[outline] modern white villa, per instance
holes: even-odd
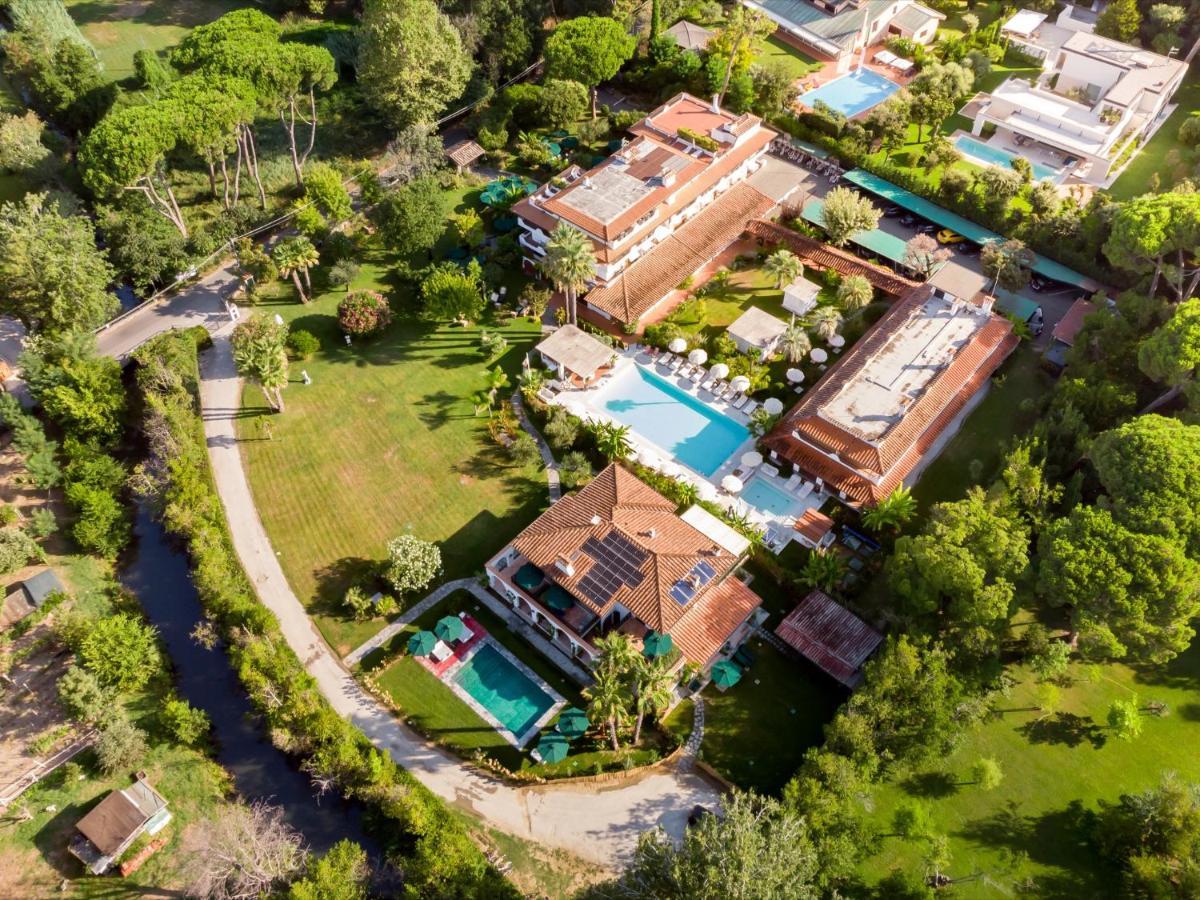
[[[1045,23],[1046,15],[1022,9],[1003,28],[1028,51],[1043,58],[1043,71],[1036,81],[1009,77],[989,94],[977,94],[962,113],[973,120],[972,134],[986,140],[988,161],[997,155],[1019,155],[1060,172],[1058,180],[1105,186],[1135,149],[1171,112],[1170,101],[1188,71],[1185,62],[1090,33],[1089,24],[1067,16],[1072,26]]]
[[[933,41],[944,14],[911,0],[782,0],[741,0],[745,6],[760,11],[778,24],[775,36],[807,53],[813,53],[836,62],[836,72],[849,72],[858,52],[894,36],[904,37],[923,45]]]

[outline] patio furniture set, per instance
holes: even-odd
[[[670,373],[678,376],[691,389],[697,389],[710,392],[715,400],[724,402],[731,408],[749,416],[761,405],[735,385],[736,378],[726,381],[723,376],[715,375],[714,372],[720,364],[709,369],[690,362],[685,358],[669,351],[661,351],[656,348],[648,348],[647,352],[651,360],[667,368]]]
[[[894,69],[903,74],[909,73],[914,68],[914,62],[905,58],[896,55],[887,50],[881,50],[875,54],[874,61],[886,66]]]

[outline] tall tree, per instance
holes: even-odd
[[[799,324],[791,323],[780,338],[779,349],[789,363],[800,363],[810,351],[812,347],[811,341],[807,333]]]
[[[1147,377],[1167,386],[1167,390],[1152,401],[1142,412],[1149,413],[1173,401],[1179,394],[1195,384],[1196,375],[1200,368],[1200,298],[1188,300],[1176,307],[1171,318],[1142,341],[1137,352],[1138,366]]]
[[[857,275],[850,275],[843,278],[836,291],[836,297],[838,302],[845,311],[852,314],[856,313],[868,306],[874,300],[874,289],[865,276]]]
[[[764,271],[773,277],[777,288],[781,289],[802,275],[804,270],[802,262],[789,250],[785,248],[780,248],[770,254],[763,264]]]
[[[188,894],[215,900],[233,900],[271,895],[302,869],[307,855],[302,836],[283,821],[283,809],[259,803],[247,806],[239,803],[223,809],[219,815],[193,822],[184,832],[181,849],[187,862]]]
[[[1150,275],[1148,295],[1153,296],[1164,279],[1176,302],[1183,302],[1191,297],[1200,281],[1200,265],[1196,261],[1194,251],[1200,240],[1200,194],[1192,193],[1145,194],[1119,206],[1112,221],[1111,233],[1103,247],[1103,252],[1113,266],[1135,274]]]
[[[949,259],[952,254],[950,250],[939,246],[937,242],[932,236],[925,234],[918,234],[906,242],[903,258],[903,264],[923,279],[927,279],[943,264]]]
[[[237,150],[240,131],[253,122],[256,108],[255,92],[250,83],[240,77],[197,75],[186,76],[171,84],[161,96],[159,102],[173,103],[179,115],[180,144],[195,153],[206,165],[211,193],[228,209],[238,202],[240,185],[236,171],[232,179],[227,163],[228,157]],[[218,194],[216,174],[219,165],[222,178],[222,190]]]
[[[567,321],[574,325],[577,321],[577,294],[586,284],[587,280],[595,275],[595,262],[594,249],[591,241],[581,230],[560,222],[551,234],[546,245],[546,254],[541,263],[542,270],[563,293],[567,312]]]
[[[31,331],[57,332],[98,327],[119,310],[119,301],[107,288],[116,275],[104,251],[97,248],[91,220],[81,215],[62,215],[45,194],[30,194],[18,201],[0,204],[0,311],[18,319]]]
[[[416,124],[432,124],[448,105],[462,95],[471,75],[473,61],[463,46],[459,32],[432,0],[367,0],[359,28],[358,79],[368,100],[397,130]]]
[[[589,702],[589,714],[598,721],[604,722],[608,728],[610,741],[613,752],[620,749],[618,730],[629,718],[629,697],[628,690],[621,675],[615,671],[607,669],[596,669],[593,683],[583,691],[583,695]]]
[[[745,72],[759,42],[776,31],[777,24],[763,12],[738,4],[730,11],[725,25],[711,41],[708,48],[709,53],[723,60],[723,79],[718,95],[718,103],[723,103],[735,72]]]
[[[835,187],[824,198],[822,213],[823,226],[830,241],[835,246],[842,247],[856,234],[874,229],[877,225],[882,212],[867,197],[847,188]]]
[[[288,889],[287,900],[367,900],[370,869],[367,854],[360,846],[349,840],[343,839],[331,847],[328,852],[314,862],[310,862],[303,878],[292,883]]]
[[[592,437],[598,451],[607,459],[611,461],[623,460],[629,457],[631,450],[631,446],[629,441],[630,427],[612,422],[598,422],[590,426]]]
[[[639,743],[645,716],[649,714],[659,716],[669,707],[674,699],[674,688],[678,679],[661,660],[648,660],[639,656],[632,668],[632,676],[634,696],[635,722],[633,741],[635,746]]]
[[[427,176],[415,179],[402,186],[388,192],[375,211],[375,215],[381,235],[389,247],[401,256],[409,256],[419,253],[428,253],[445,230],[445,195],[434,178]]]
[[[291,277],[302,302],[307,303],[311,299],[305,289],[311,290],[310,269],[319,263],[319,255],[314,245],[306,237],[297,236],[282,240],[273,248],[271,256],[281,275]],[[303,284],[300,280],[303,275]]]
[[[902,485],[896,488],[887,496],[863,514],[863,521],[866,526],[876,531],[893,530],[897,531],[914,517],[917,511],[917,503],[909,488]]]
[[[271,408],[281,413],[285,410],[282,392],[288,382],[288,359],[286,347],[288,328],[264,316],[252,316],[239,323],[233,331],[232,340],[234,359],[239,374],[258,384]]]
[[[632,56],[636,47],[636,41],[617,20],[606,17],[587,16],[567,20],[558,26],[546,41],[544,52],[546,77],[578,81],[592,91],[592,119],[598,116],[598,86],[613,77]]]
[[[1122,794],[1115,804],[1101,800],[1095,828],[1095,839],[1103,858],[1118,861],[1122,867],[1127,895],[1136,897],[1179,898],[1200,896],[1200,786],[1186,782],[1168,772],[1163,774],[1157,787],[1135,794]]]
[[[1111,0],[1096,21],[1095,30],[1096,34],[1127,43],[1135,41],[1141,26],[1142,16],[1136,0]]]
[[[425,278],[421,286],[421,293],[424,306],[423,313],[428,318],[441,321],[454,320],[470,323],[481,316],[485,308],[481,270],[477,262],[473,261],[466,269],[453,264],[444,264],[434,267]]]
[[[1008,291],[1018,291],[1028,284],[1035,259],[1034,255],[1022,241],[1015,239],[1003,240],[994,240],[984,244],[981,257],[984,274],[993,280],[992,291],[998,287]]]
[[[828,342],[836,335],[843,322],[842,314],[834,307],[827,304],[816,308],[809,316],[809,323],[819,337]]]

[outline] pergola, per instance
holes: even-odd
[[[463,140],[445,149],[445,154],[456,167],[459,175],[474,162],[486,154],[485,150],[476,142],[472,140]]]
[[[560,377],[573,376],[585,384],[593,379],[601,368],[607,367],[611,362],[615,351],[610,347],[573,325],[568,324],[562,326],[537,345],[535,349],[547,367],[557,369]]]

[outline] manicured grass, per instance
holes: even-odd
[[[615,754],[603,743],[605,736],[597,731],[574,742],[572,754],[563,762],[552,765],[535,765],[530,757],[509,744],[473,710],[459,699],[450,688],[405,651],[408,638],[419,629],[431,629],[440,617],[465,611],[476,619],[494,639],[530,668],[565,699],[569,705],[586,707],[578,686],[469,593],[457,592],[404,628],[390,643],[389,653],[400,653],[373,678],[401,711],[408,722],[438,742],[467,757],[481,751],[510,770],[543,777],[557,777],[586,774],[613,768],[628,756],[634,765],[646,764],[654,759],[654,734],[646,729],[649,747],[635,751],[625,750]]]
[[[936,832],[949,836],[953,860],[948,870],[951,877],[967,878],[962,896],[996,898],[1024,893],[1017,887],[1030,880],[1038,896],[1073,897],[1112,896],[1115,876],[1089,845],[1083,810],[1095,809],[1099,800],[1115,801],[1121,793],[1142,791],[1156,784],[1162,771],[1173,771],[1186,781],[1200,780],[1200,759],[1194,751],[1200,736],[1200,706],[1195,702],[1200,684],[1200,648],[1194,647],[1168,666],[1142,672],[1121,664],[1102,667],[1099,680],[1087,680],[1083,667],[1073,667],[1074,684],[1061,689],[1061,711],[1047,717],[1035,708],[1035,684],[1024,669],[1009,670],[1018,682],[1011,695],[999,701],[998,717],[963,738],[961,746],[945,760],[896,777],[876,794],[874,820],[881,833],[889,834],[892,815],[899,801],[917,798],[928,804]],[[1143,714],[1144,733],[1132,743],[1115,738],[1104,722],[1110,702],[1136,694],[1144,708],[1149,701],[1164,701],[1170,709],[1166,718]],[[862,874],[874,881],[896,868],[921,874],[924,842],[886,837],[879,853],[864,865]],[[989,793],[970,783],[969,767],[982,756],[996,758],[1005,776],[1000,787]]]
[[[119,0],[66,0],[68,10],[84,35],[96,50],[108,79],[121,80],[134,74],[133,56],[139,49],[158,51],[176,45],[193,26],[210,22],[231,10],[252,5],[244,0],[134,0],[130,3]]]
[[[761,48],[755,60],[756,64],[767,65],[782,65],[789,73],[793,79],[801,78],[822,68],[822,63],[795,48],[788,45],[776,37],[772,36],[762,43]]]
[[[1040,365],[1038,353],[1025,341],[1003,365],[994,379],[987,395],[970,415],[950,443],[922,475],[913,492],[923,508],[940,501],[961,499],[972,484],[989,484],[996,475],[1001,461],[1014,437],[1027,431],[1036,421],[1036,410],[1021,409],[1023,402],[1043,397],[1052,387],[1052,379]],[[974,460],[979,460],[979,478],[972,478],[971,468]]]
[[[737,685],[722,692],[711,685],[702,693],[705,703],[705,733],[700,752],[701,759],[735,784],[767,793],[778,793],[794,774],[808,747],[821,743],[823,727],[843,699],[841,689],[803,661],[791,659],[757,637],[748,643],[757,660]],[[668,717],[667,728],[680,734],[685,731],[683,719],[691,720],[691,710],[680,707]]]
[[[1182,155],[1182,161],[1189,160],[1192,150],[1178,141],[1179,127],[1187,117],[1200,108],[1200,78],[1192,75],[1183,84],[1171,101],[1179,106],[1162,125],[1150,141],[1136,151],[1134,158],[1110,188],[1109,193],[1114,199],[1124,201],[1150,191],[1152,177],[1158,175],[1160,191],[1168,191],[1175,184],[1176,174],[1168,163],[1167,157],[1173,150]]]

